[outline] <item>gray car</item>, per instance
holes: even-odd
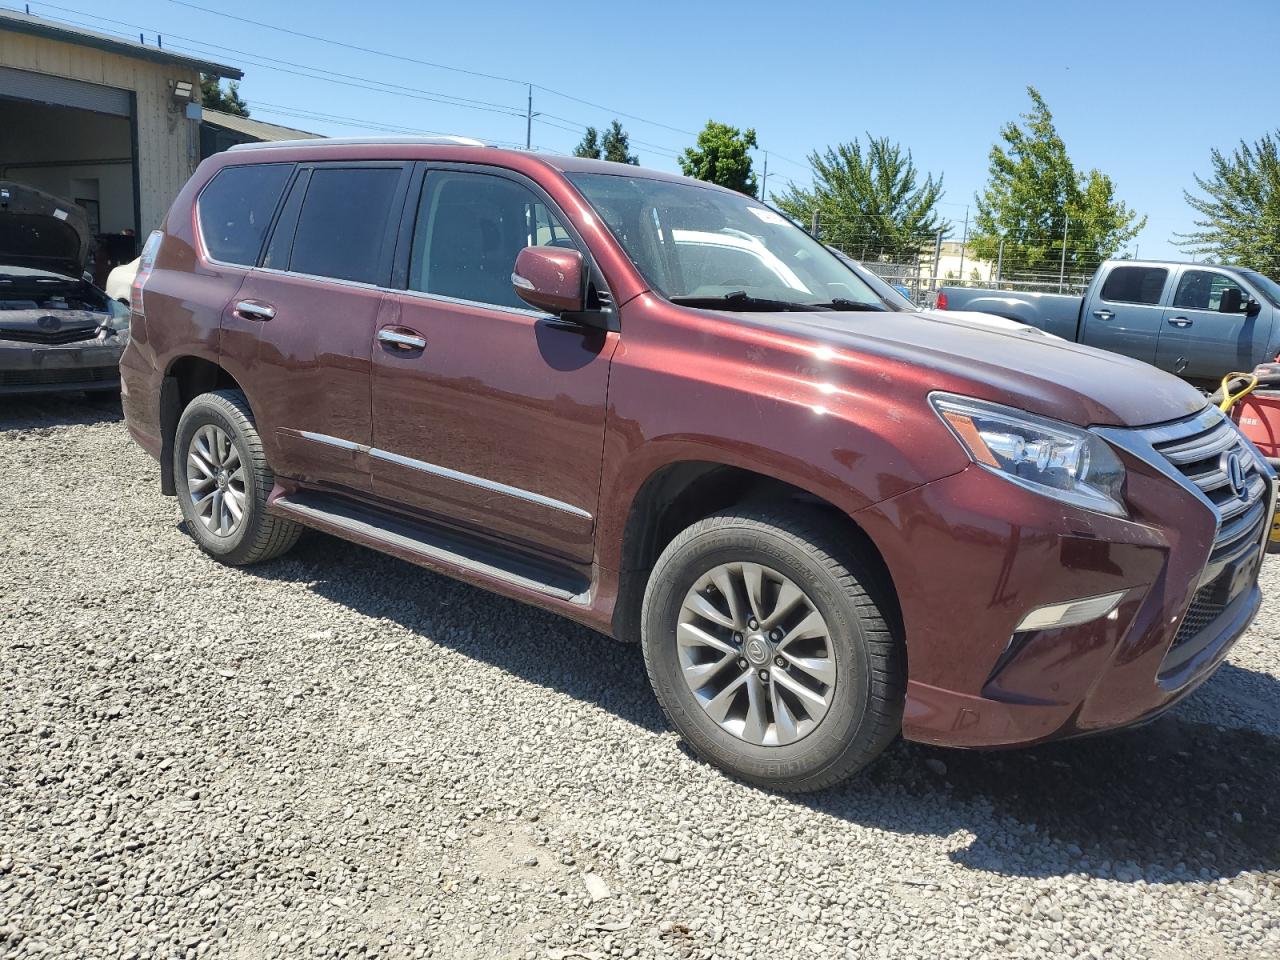
[[[32,187],[11,181],[0,181],[0,394],[76,391],[119,391],[119,359],[128,341],[129,309],[92,284],[85,275],[91,240],[85,214],[78,206]]]

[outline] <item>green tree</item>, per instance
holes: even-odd
[[[994,144],[989,155],[989,180],[985,191],[976,197],[977,212],[970,238],[972,254],[979,259],[996,261],[1002,239],[1004,275],[1059,269],[1065,229],[1067,270],[1076,274],[1092,272],[1100,261],[1113,255],[1145,226],[1146,220],[1117,199],[1111,178],[1095,168],[1084,175],[1075,169],[1054,124],[1052,114],[1036,88],[1028,86],[1033,109],[1022,117],[1023,123],[1009,122],[1000,131],[1004,144]]]
[[[630,153],[629,136],[616,119],[611,122],[610,127],[602,134],[594,127],[587,127],[583,139],[573,151],[575,156],[604,160],[635,165],[639,162],[638,157]]]
[[[230,81],[226,91],[222,90],[219,77],[207,73],[201,75],[201,101],[203,107],[243,117],[250,117],[250,112],[246,103],[240,96],[238,82]]]
[[[942,176],[925,175],[922,183],[910,153],[886,138],[872,138],[868,133],[866,150],[857,139],[808,155],[814,183],[808,190],[789,183],[785,192],[773,198],[782,210],[807,227],[817,212],[822,240],[856,256],[883,253],[894,259],[910,256],[932,242],[936,233],[949,227],[935,209],[943,193]]]
[[[1273,275],[1280,262],[1280,142],[1278,129],[1275,136],[1269,133],[1252,145],[1243,141],[1229,156],[1214,148],[1211,152],[1212,175],[1207,179],[1195,175],[1196,184],[1207,196],[1201,197],[1184,190],[1185,199],[1202,218],[1194,221],[1199,230],[1180,236],[1179,244],[1198,254],[1210,255],[1217,261],[1249,267]]]
[[[757,181],[749,151],[757,147],[756,131],[749,128],[744,132],[735,127],[709,120],[697,138],[696,146],[687,148],[678,159],[683,173],[688,176],[718,184],[753,197],[757,195]]]

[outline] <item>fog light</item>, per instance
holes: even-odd
[[[1109,614],[1115,609],[1127,591],[1122,590],[1114,593],[1042,606],[1034,609],[1025,616],[1014,631],[1019,632],[1062,628],[1082,624]]]

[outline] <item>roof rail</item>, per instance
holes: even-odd
[[[313,148],[331,146],[390,145],[440,145],[463,146],[489,146],[485,142],[471,138],[459,136],[393,136],[389,137],[353,137],[285,140],[235,144],[230,147],[230,151],[258,150],[276,148],[304,147]]]

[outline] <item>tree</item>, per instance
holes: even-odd
[[[949,226],[935,209],[943,193],[942,178],[926,174],[922,184],[910,153],[886,138],[873,138],[868,134],[866,151],[858,140],[808,155],[813,177],[812,189],[802,189],[791,182],[784,193],[774,198],[780,208],[803,225],[811,224],[814,213],[818,214],[822,240],[856,256],[882,252],[894,260],[913,255]]]
[[[201,74],[201,101],[203,107],[243,117],[249,117],[250,112],[246,103],[238,93],[239,83],[231,80],[226,91],[221,90],[220,79],[215,74]]]
[[[629,136],[622,127],[619,121],[615,119],[602,137],[595,127],[587,127],[584,138],[574,150],[574,156],[605,160],[635,165],[639,162],[638,157],[630,153]]]
[[[1208,196],[1198,197],[1184,190],[1184,198],[1202,218],[1194,221],[1199,230],[1180,236],[1179,244],[1198,254],[1206,254],[1221,262],[1249,267],[1272,275],[1280,261],[1280,139],[1280,129],[1275,136],[1269,133],[1252,145],[1243,142],[1228,157],[1214,147],[1210,155],[1213,171],[1209,180],[1195,175],[1196,185]]]
[[[1075,169],[1054,124],[1052,114],[1038,91],[1029,85],[1032,111],[1022,115],[1023,123],[1009,122],[1000,131],[1004,145],[994,144],[989,155],[989,181],[984,192],[976,197],[977,212],[970,242],[975,258],[996,261],[1002,240],[1004,275],[1051,270],[1056,273],[1061,265],[1065,230],[1067,271],[1088,274],[1141,231],[1147,221],[1117,199],[1111,178],[1095,168],[1084,175]]]
[[[749,128],[744,132],[735,127],[709,120],[697,138],[696,147],[686,148],[678,160],[684,175],[715,183],[753,197],[757,195],[757,178],[752,169],[752,160],[748,151],[757,147],[756,131]]]

